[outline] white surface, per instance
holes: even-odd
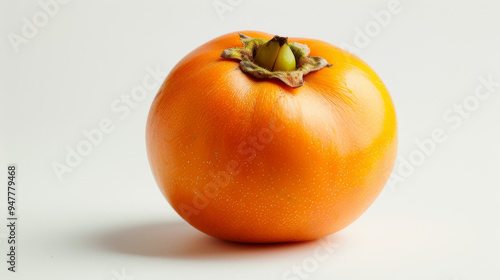
[[[1,167],[0,218],[6,214],[6,163],[16,163],[18,167],[19,260],[17,273],[7,273],[5,263],[0,266],[1,279],[238,279],[409,279],[500,279],[500,273],[500,180],[499,173],[500,139],[500,87],[456,128],[442,118],[444,113],[474,93],[479,77],[491,75],[500,82],[499,5],[497,1],[401,1],[402,10],[358,54],[374,68],[389,88],[397,109],[400,128],[400,156],[407,158],[416,149],[415,140],[429,137],[434,129],[441,128],[448,137],[405,181],[386,188],[372,207],[355,223],[332,237],[336,247],[304,277],[284,275],[295,265],[310,264],[319,243],[258,246],[223,243],[200,233],[181,220],[162,197],[149,170],[145,151],[144,134],[147,112],[157,89],[148,91],[147,97],[126,117],[111,110],[111,105],[140,84],[148,73],[146,68],[158,66],[167,73],[188,51],[213,38],[232,31],[253,29],[286,36],[316,38],[338,45],[344,43],[353,44],[357,28],[363,29],[372,19],[371,13],[386,9],[388,1],[232,1],[234,7],[220,18],[210,1],[73,1],[61,6],[57,14],[15,53],[7,37],[10,32],[21,33],[23,17],[30,18],[41,9],[37,1],[1,1],[0,78]],[[69,174],[65,174],[60,182],[51,167],[52,161],[64,162],[67,146],[74,148],[84,137],[81,130],[97,128],[103,118],[111,118],[116,128]],[[6,226],[0,226],[1,255],[6,255]]]

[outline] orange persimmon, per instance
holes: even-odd
[[[225,34],[202,45],[183,58],[171,71],[159,91],[151,107],[147,123],[146,139],[149,161],[158,186],[176,212],[194,227],[207,234],[224,240],[258,243],[302,241],[317,239],[341,230],[360,216],[373,202],[386,184],[394,165],[397,151],[397,124],[394,106],[388,91],[376,73],[362,60],[350,53],[325,42],[312,39],[274,37],[265,33],[253,31]],[[290,71],[271,71],[273,65],[279,64],[280,54],[290,55],[290,49],[297,58]],[[254,63],[253,56],[272,38],[280,44],[262,52],[269,63],[269,70]]]

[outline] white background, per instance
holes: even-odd
[[[393,14],[387,26],[372,30],[370,41],[357,54],[375,69],[389,89],[397,109],[400,132],[399,159],[394,172],[405,180],[387,187],[369,210],[353,224],[332,236],[337,248],[324,260],[314,259],[314,251],[320,246],[318,242],[262,246],[225,243],[204,235],[188,225],[172,210],[157,188],[148,165],[145,149],[145,124],[148,111],[157,89],[147,91],[147,99],[137,103],[126,118],[110,108],[149,75],[146,69],[158,67],[166,73],[187,53],[210,39],[229,32],[244,30],[257,30],[285,36],[321,39],[336,45],[356,43],[356,36],[374,21],[372,13],[387,9],[389,0],[365,1],[72,1],[64,5],[30,38],[16,48],[8,39],[14,32],[22,37],[23,17],[33,23],[33,16],[43,10],[37,1],[3,0],[0,9],[0,78],[1,166],[0,217],[6,217],[6,165],[14,162],[18,168],[18,273],[7,272],[7,264],[2,261],[0,273],[2,279],[138,279],[401,279],[500,279],[500,251],[500,163],[500,87],[496,87],[489,97],[474,104],[474,93],[481,77],[500,81],[500,22],[498,1],[400,1],[400,12]],[[115,128],[81,163],[59,181],[52,167],[53,162],[64,163],[68,147],[74,148],[85,139],[82,130],[96,129],[103,118],[111,119]],[[398,167],[413,154],[421,153],[415,142],[430,137],[435,129],[442,129],[447,138],[409,172],[399,172]],[[466,99],[472,109],[467,117],[447,121],[442,117]],[[0,233],[1,256],[7,256],[7,229],[2,219]],[[294,265],[308,270],[306,275],[283,278]],[[231,9],[218,14],[213,4],[229,3]]]

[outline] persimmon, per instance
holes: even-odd
[[[147,123],[146,138],[148,155],[152,172],[161,191],[176,212],[194,227],[207,234],[228,241],[259,243],[304,241],[320,238],[343,229],[356,219],[374,202],[389,178],[397,154],[397,124],[394,106],[388,91],[376,73],[362,60],[350,53],[320,40],[297,38],[285,38],[254,31],[225,34],[202,45],[183,58],[170,72],[152,104]]]

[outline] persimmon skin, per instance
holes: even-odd
[[[395,111],[391,98],[385,86],[373,70],[359,58],[328,43],[313,39],[289,38],[290,43],[296,42],[308,45],[311,50],[310,56],[321,56],[334,65],[304,76],[305,84],[297,88],[292,88],[277,80],[265,80],[253,78],[240,70],[238,61],[220,58],[223,49],[241,46],[237,32],[221,36],[197,48],[181,60],[171,71],[159,91],[150,109],[146,132],[147,150],[151,168],[159,188],[172,206],[187,222],[204,233],[228,241],[259,243],[303,241],[317,239],[341,230],[360,216],[373,202],[386,184],[394,165],[397,151],[397,125]],[[254,31],[241,31],[246,35],[255,38],[271,39],[273,35]]]

